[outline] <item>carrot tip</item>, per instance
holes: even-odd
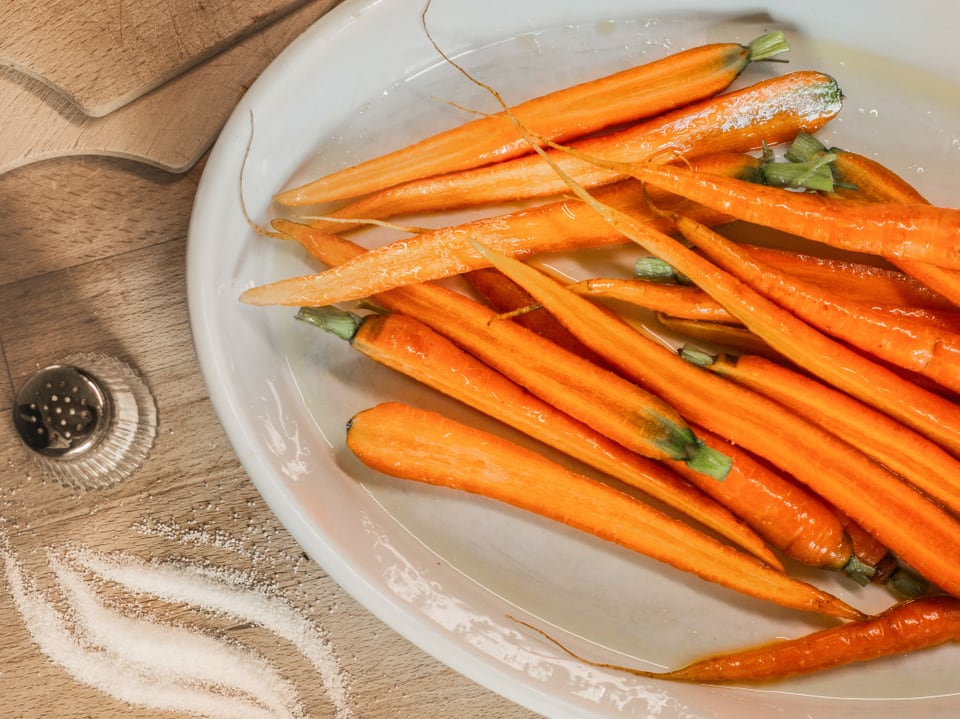
[[[729,473],[734,461],[727,455],[709,446],[700,440],[697,440],[693,455],[686,460],[685,464],[695,471],[702,473],[719,481],[723,481]]]

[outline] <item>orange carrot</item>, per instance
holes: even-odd
[[[672,317],[699,321],[729,323],[735,324],[739,321],[698,287],[637,279],[609,278],[596,277],[583,280],[570,285],[571,291],[587,297],[616,300],[657,312],[665,313]]]
[[[571,146],[590,158],[602,158],[624,162],[669,162],[679,154],[688,159],[718,152],[746,152],[760,147],[762,143],[775,144],[793,139],[800,130],[816,131],[836,115],[841,107],[840,91],[834,79],[820,73],[803,71],[768,79],[751,86],[672,111],[620,131],[572,142]],[[549,166],[532,154],[487,166],[406,183],[362,198],[333,213],[334,217],[381,219],[397,215],[450,209],[554,195],[567,190]],[[609,170],[566,152],[553,150],[550,154],[565,171],[586,187],[598,187],[627,177],[629,172]],[[527,134],[528,141],[539,142]]]
[[[731,470],[723,482],[717,482],[688,471],[682,466],[676,466],[677,473],[742,518],[774,547],[793,559],[809,566],[846,570],[852,574],[862,571],[862,566],[853,555],[853,545],[838,514],[820,498],[759,461],[737,445],[702,427],[694,425],[698,437],[711,446],[733,458]]]
[[[514,321],[539,335],[596,364],[603,364],[602,360],[572,335],[550,314],[542,310],[520,311],[529,309],[535,302],[524,290],[495,269],[487,267],[467,272],[463,276],[472,289],[495,310],[500,313],[510,313],[521,311],[512,317]]]
[[[353,348],[368,358],[394,369],[618,480],[640,490],[692,518],[755,555],[771,566],[783,567],[761,538],[727,510],[694,488],[664,466],[631,452],[577,420],[539,399],[495,370],[465,352],[443,336],[411,317],[392,313],[361,316],[330,307],[301,309],[296,317],[349,341]]]
[[[414,316],[557,408],[570,414],[631,450],[652,458],[680,459],[707,473],[722,477],[729,467],[729,460],[717,454],[698,441],[680,415],[663,401],[611,371],[601,368],[510,321],[498,321],[494,311],[459,293],[425,283],[378,293],[374,299],[389,310]],[[287,221],[275,221],[277,230],[301,241],[319,259],[333,265],[365,251],[348,240]]]
[[[701,226],[682,220],[677,223],[686,238],[695,243],[701,252],[718,266],[805,321],[833,337],[891,364],[919,374],[955,392],[960,390],[960,333],[933,325],[924,320],[902,314],[892,315],[884,311],[851,303],[822,287],[813,287],[796,278],[777,272],[748,253],[735,243],[724,239],[716,233],[699,231]]]
[[[837,248],[870,254],[899,261],[912,260],[947,268],[960,268],[960,209],[934,207],[927,204],[901,204],[848,200],[754,184],[737,179],[699,173],[681,166],[658,166],[641,162],[631,164],[631,174],[640,180],[752,223],[768,226]]]
[[[614,126],[654,116],[709,97],[726,89],[750,63],[770,58],[787,50],[782,33],[774,31],[757,38],[747,46],[734,43],[714,43],[675,53],[663,58],[544,95],[517,105],[511,109],[529,127],[545,138],[561,142]],[[332,173],[301,186],[281,192],[275,198],[280,204],[289,206],[320,203],[360,196],[405,182],[502,161],[531,152],[504,112],[479,118],[384,155]]]
[[[925,576],[954,594],[960,594],[960,523],[921,494],[850,445],[782,406],[745,388],[699,370],[647,338],[615,316],[554,282],[524,263],[486,251],[492,263],[528,291],[584,342],[626,375],[667,399],[688,419],[726,437],[785,470],[856,521]],[[763,298],[751,298],[749,288],[737,286],[732,278],[712,269],[690,273],[694,262],[707,262],[665,235],[661,243],[679,248],[671,262],[689,276],[716,276],[718,288],[729,286],[757,314]],[[606,214],[632,236],[648,239],[635,227],[628,227],[629,217],[621,218],[608,207]],[[682,252],[696,260],[677,262]],[[897,518],[890,517],[890,507],[897,507]],[[777,324],[779,332],[793,326]]]
[[[240,298],[250,304],[280,304],[291,306],[331,304],[361,298],[406,284],[438,279],[489,266],[469,243],[469,238],[478,239],[506,254],[521,256],[532,254],[623,244],[625,239],[582,203],[575,200],[566,200],[539,207],[423,232],[379,247],[353,260],[316,275],[278,280],[246,291]],[[606,188],[602,196],[608,202],[640,213],[663,230],[672,228],[671,221],[652,212],[640,182],[627,182]],[[714,156],[711,166],[733,172],[756,161],[745,160],[743,155]],[[714,224],[727,220],[722,214],[711,211],[701,213],[695,206],[689,210],[706,223]],[[324,222],[313,223],[315,229],[328,229]],[[662,192],[654,201],[670,202]]]
[[[657,320],[664,328],[685,341],[705,342],[710,346],[738,353],[748,353],[769,358],[781,362],[783,357],[755,334],[741,325],[715,322],[708,322],[671,317],[662,313],[657,313]]]
[[[847,665],[931,648],[960,639],[960,600],[947,596],[928,596],[899,603],[866,621],[849,623],[817,631],[799,638],[778,641],[761,647],[718,655],[672,671],[655,672],[590,660],[573,652],[541,630],[525,622],[520,623],[537,632],[574,658],[591,666],[622,671],[646,678],[702,683],[763,682],[823,671]]]
[[[863,618],[861,613],[830,594],[797,580],[705,535],[604,484],[574,472],[501,437],[462,424],[437,414],[396,403],[385,403],[356,414],[348,423],[347,446],[361,461],[376,470],[392,476],[470,492],[552,519],[740,592],[785,606],[845,618]]]
[[[748,355],[735,356],[717,355],[687,349],[681,354],[685,359],[760,393],[790,408],[811,421],[854,444],[871,457],[900,475],[956,513],[960,515],[960,462],[938,445],[899,422],[846,394],[795,370],[761,357]]]
[[[831,166],[838,183],[837,194],[875,202],[890,202],[906,204],[929,204],[926,198],[900,176],[879,162],[856,153],[834,148],[829,151],[834,157]],[[894,263],[902,270],[951,301],[955,306],[960,306],[960,271],[948,269],[903,258],[894,258]],[[825,146],[813,136],[801,132],[791,145],[789,152],[801,159],[806,159],[827,152]],[[854,189],[844,189],[841,185],[846,185]]]

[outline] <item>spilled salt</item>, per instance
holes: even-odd
[[[236,573],[220,569],[185,564],[152,562],[148,563],[135,557],[117,556],[108,557],[80,549],[73,549],[69,555],[80,566],[135,593],[147,594],[166,601],[188,603],[195,607],[264,627],[292,644],[319,672],[326,694],[334,706],[337,719],[351,718],[346,682],[327,638],[321,630],[280,597],[275,596],[262,589],[248,587]]]
[[[201,630],[163,624],[141,616],[132,616],[102,603],[87,577],[91,575],[103,582],[111,582],[133,594],[151,596],[260,626],[289,642],[316,668],[337,719],[352,718],[346,679],[324,633],[283,598],[255,585],[242,573],[175,562],[149,562],[123,555],[104,556],[82,548],[72,547],[61,557],[49,549],[47,557],[69,614],[62,613],[22,570],[4,534],[0,531],[0,561],[15,606],[32,640],[50,659],[85,684],[131,705],[218,719],[301,719],[305,716],[295,686],[287,680],[261,655],[228,639],[205,635]]]

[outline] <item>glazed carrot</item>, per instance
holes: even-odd
[[[601,368],[510,321],[497,321],[497,313],[469,298],[451,290],[423,283],[379,293],[373,298],[387,309],[416,317],[547,402],[575,417],[631,450],[653,458],[680,459],[709,474],[722,477],[729,468],[729,459],[719,455],[700,443],[677,412],[663,401],[611,371]],[[301,242],[317,258],[329,264],[341,263],[363,252],[362,248],[343,238],[285,220],[274,222],[276,229]]]
[[[718,355],[687,349],[681,354],[685,359],[775,400],[853,444],[882,464],[903,477],[954,512],[960,515],[960,462],[934,442],[868,405],[809,376],[762,357],[747,355],[736,356]]]
[[[528,291],[584,342],[627,376],[665,398],[688,419],[730,439],[783,470],[855,520],[926,577],[952,593],[960,594],[960,523],[920,493],[849,444],[775,402],[745,388],[694,368],[676,355],[633,329],[619,318],[570,291],[520,261],[486,251],[492,263]],[[670,261],[689,275],[717,277],[719,288],[733,283],[753,314],[761,308],[763,297],[750,298],[749,288],[735,286],[735,280],[715,269],[690,273],[694,263],[707,262],[669,237],[663,236],[664,247],[678,248]],[[607,214],[632,236],[644,238],[641,230],[629,226],[610,210]],[[679,262],[682,253],[696,259]],[[890,507],[897,507],[897,517],[890,517]],[[779,332],[793,326],[777,325]]]
[[[960,209],[934,207],[927,204],[899,204],[849,200],[748,183],[738,179],[707,175],[679,166],[659,166],[640,162],[631,164],[631,174],[640,180],[752,223],[771,227],[837,248],[870,254],[899,261],[912,260],[947,268],[960,268]]]
[[[847,344],[891,364],[919,374],[955,392],[960,390],[960,333],[930,324],[925,320],[901,314],[893,315],[883,311],[850,303],[824,287],[813,287],[796,278],[777,272],[746,252],[738,245],[709,230],[702,231],[697,223],[678,219],[678,227],[687,239],[718,266],[811,325]]]
[[[807,253],[745,244],[743,248],[753,257],[800,279],[829,288],[848,299],[868,304],[948,311],[956,310],[956,305],[905,272],[843,259],[823,257]]]
[[[874,570],[868,578],[865,572],[859,579],[865,583],[882,584],[900,600],[915,598],[927,594],[930,589],[929,583],[907,567],[902,567],[897,559],[890,551],[850,518],[841,515],[845,530],[853,545],[853,553],[862,564]],[[853,574],[855,580],[859,575]]]
[[[625,239],[582,203],[575,200],[565,200],[543,206],[427,231],[386,244],[348,262],[318,274],[281,280],[252,288],[241,295],[241,300],[251,304],[280,304],[290,306],[331,304],[361,298],[406,284],[439,279],[490,266],[469,244],[469,238],[478,239],[506,254],[522,256],[533,254],[623,244]],[[665,231],[672,227],[672,222],[651,210],[642,186],[636,182],[624,182],[606,189],[601,195],[607,202],[639,213]],[[736,172],[753,162],[740,155],[713,156],[711,167]],[[723,214],[691,207],[690,211],[707,224],[714,224],[728,220]],[[670,203],[663,193],[655,196],[655,201]],[[329,229],[326,223],[314,222],[314,229]]]
[[[760,537],[722,506],[706,497],[663,465],[630,452],[601,434],[536,397],[495,370],[464,351],[443,336],[411,317],[392,313],[361,316],[330,307],[301,309],[296,317],[350,342],[351,346],[366,357],[398,371],[616,479],[638,489],[692,518],[750,552],[771,566],[783,569],[782,565]]]
[[[709,345],[738,353],[748,353],[766,357],[778,361],[783,361],[783,357],[755,334],[741,325],[715,322],[708,322],[671,317],[662,313],[657,313],[657,320],[664,328],[685,341],[705,342]]]
[[[600,482],[571,471],[541,455],[492,434],[472,428],[435,413],[396,403],[385,403],[356,414],[347,425],[347,446],[360,460],[372,468],[389,475],[477,494],[552,519],[740,592],[785,606],[845,618],[863,618],[861,613],[835,597],[808,584],[793,579],[755,559],[717,541]]]
[[[688,159],[718,152],[749,152],[764,143],[773,144],[793,139],[800,130],[816,131],[836,115],[841,107],[840,91],[834,79],[820,73],[803,71],[772,78],[659,116],[622,130],[569,143],[589,158],[602,158],[624,162],[669,162],[679,154]],[[482,167],[406,183],[352,202],[332,215],[339,217],[381,219],[402,214],[427,212],[555,195],[567,188],[537,156],[529,155]],[[553,150],[550,154],[565,171],[586,187],[597,187],[628,177],[628,172],[609,170],[566,152]]]
[[[472,289],[490,306],[499,313],[511,313],[529,308],[536,303],[524,290],[495,269],[488,267],[467,272],[463,276]],[[603,364],[602,360],[568,331],[548,312],[535,310],[521,312],[512,317],[514,321],[539,335],[548,339],[573,353],[585,358],[596,364]]]
[[[831,166],[838,183],[837,194],[877,202],[892,202],[906,204],[929,204],[925,197],[901,177],[879,162],[853,152],[834,148],[829,151],[834,157]],[[955,306],[960,304],[960,272],[906,259],[895,259],[894,263],[902,270],[951,301]],[[801,132],[791,145],[788,152],[799,159],[806,159],[828,151],[825,146],[812,135]],[[844,184],[855,189],[844,189]]]
[[[697,276],[700,284],[744,324],[775,350],[822,379],[897,419],[936,442],[955,455],[960,456],[960,408],[954,403],[920,387],[824,335],[808,324],[788,313],[745,284],[741,284],[692,253],[675,252],[670,262],[689,275],[693,266],[704,265]],[[677,218],[677,225],[687,240],[697,246],[730,245],[725,239],[689,218]],[[659,243],[664,250],[673,251],[677,244],[671,247]]]
[[[753,457],[737,445],[702,427],[694,425],[698,437],[711,446],[733,458],[732,468],[723,482],[717,482],[691,472],[679,464],[675,470],[692,484],[739,516],[773,547],[799,562],[811,566],[847,571],[853,576],[864,569],[853,554],[853,545],[838,514],[820,498]]]
[[[762,61],[787,50],[782,33],[774,31],[757,38],[746,46],[734,43],[717,43],[700,46],[541,96],[513,107],[512,111],[526,125],[545,138],[561,142],[613,126],[648,118],[712,96],[726,89],[751,62]],[[281,192],[275,198],[280,204],[289,206],[320,203],[360,196],[405,182],[502,161],[531,152],[529,147],[503,112],[471,121],[384,155],[332,173],[301,186]]]
[[[771,681],[797,675],[814,673],[850,664],[927,649],[960,639],[960,602],[951,596],[931,596],[901,602],[869,620],[824,629],[799,638],[781,641],[751,650],[735,652],[706,659],[676,670],[662,673],[636,672],[644,676],[677,681],[706,683]]]
[[[616,300],[657,312],[665,313],[672,317],[710,322],[737,323],[736,318],[732,317],[722,306],[697,287],[636,279],[610,278],[595,277],[580,281],[569,286],[571,291],[587,297]]]

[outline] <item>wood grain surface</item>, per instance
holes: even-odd
[[[99,118],[130,102],[302,4],[305,0],[264,0],[254,1],[212,0],[203,3],[196,0],[99,0],[44,2],[33,0],[14,0],[0,6],[0,62],[51,85],[70,98],[83,113]]]
[[[105,155],[135,159],[174,172],[181,172],[191,167],[210,146],[238,100],[257,76],[292,40],[334,5],[337,0],[312,0],[258,31],[246,34],[242,40],[146,94],[103,117],[91,117],[85,114],[67,97],[50,85],[11,68],[0,67],[0,174],[26,164],[56,157],[75,155]]]
[[[52,604],[63,600],[52,586],[49,557],[72,547],[148,560],[191,561],[244,573],[271,588],[324,631],[349,683],[352,715],[366,719],[523,719],[534,716],[439,664],[379,622],[341,590],[280,526],[241,468],[218,423],[201,380],[192,345],[185,300],[184,255],[191,201],[202,166],[177,176],[131,162],[106,158],[66,158],[24,167],[0,177],[0,412],[6,417],[0,424],[0,540]],[[128,480],[104,490],[77,492],[45,477],[14,434],[10,419],[13,392],[29,373],[71,353],[108,353],[132,364],[142,375],[156,398],[160,420],[157,441],[145,465]],[[81,682],[47,656],[29,634],[0,571],[0,608],[4,629],[0,641],[5,718],[134,719],[187,716],[137,707]],[[151,616],[255,647],[299,690],[306,716],[317,719],[337,716],[312,667],[291,647],[266,630],[160,603],[149,607]],[[143,601],[127,599],[114,607],[144,609]]]
[[[155,648],[147,638],[178,631],[229,650],[251,652],[295,691],[296,711],[265,714],[320,719],[526,719],[533,715],[445,667],[380,622],[343,591],[280,525],[244,472],[214,413],[194,353],[186,304],[185,261],[187,226],[206,147],[246,84],[292,37],[333,3],[317,0],[264,30],[263,20],[298,3],[154,2],[84,3],[19,0],[0,9],[0,55],[73,90],[88,112],[98,114],[140,97],[99,120],[83,114],[44,84],[8,69],[0,74],[0,148],[14,148],[0,177],[0,526],[0,685],[4,691],[0,715],[14,719],[151,719],[196,716],[238,716],[219,703],[202,713],[148,706],[166,695],[130,692],[138,666],[103,664],[111,655],[93,629],[114,631],[123,647]],[[108,354],[129,363],[142,376],[156,400],[160,427],[150,455],[137,473],[105,490],[77,491],[51,479],[16,435],[12,419],[15,393],[29,373],[78,353]],[[106,559],[216,573],[288,607],[319,635],[348,691],[340,698],[324,684],[325,674],[302,648],[267,623],[240,619],[180,600],[149,595],[72,570],[93,594],[95,621],[58,572],[82,552]],[[195,64],[228,40],[249,38],[202,64]],[[174,72],[179,78],[144,96],[151,86]],[[173,174],[146,162],[184,169]],[[65,32],[73,44],[65,54]]]

